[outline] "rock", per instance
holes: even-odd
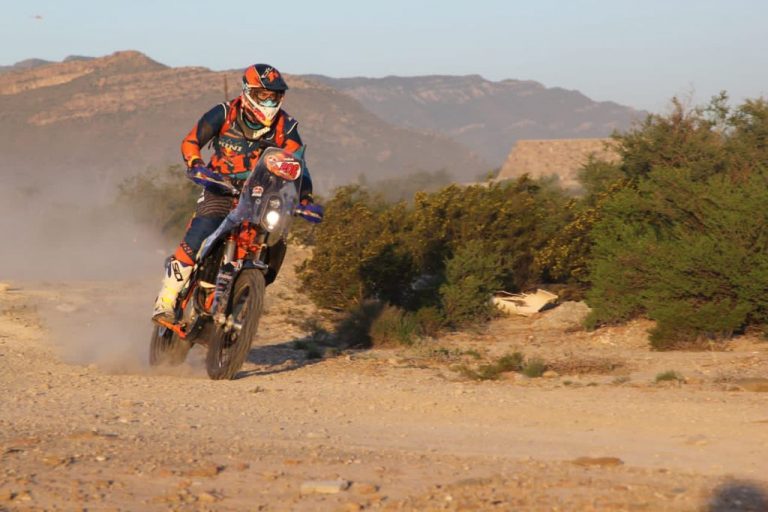
[[[363,510],[363,506],[361,504],[354,502],[348,502],[344,504],[343,504],[340,510],[344,512],[358,512],[362,510]]]
[[[6,489],[7,490],[0,490],[0,502],[5,502],[12,501],[15,497],[17,495],[10,490]],[[1,287],[3,283],[0,283]]]
[[[546,370],[542,375],[543,378],[555,378],[559,377],[559,373],[553,370]]]
[[[606,467],[622,465],[624,463],[621,459],[614,457],[579,457],[571,461],[574,464],[581,466],[593,466]]]
[[[583,330],[583,323],[587,316],[592,310],[583,302],[570,302],[565,302],[550,310],[543,311],[540,318],[534,321],[532,327],[536,329],[544,330],[549,329],[569,331]]]
[[[213,503],[219,500],[219,498],[214,494],[205,491],[198,494],[197,497],[198,500],[203,503]]]
[[[306,481],[301,484],[300,489],[300,494],[311,494],[315,493],[320,494],[336,494],[349,488],[350,482],[343,480],[329,480],[325,481]]]
[[[190,469],[181,473],[179,473],[183,476],[188,477],[214,477],[216,476],[225,469],[225,467],[212,463],[205,465],[198,466],[200,467]]]
[[[50,454],[43,457],[42,462],[50,467],[65,466],[72,463],[73,459],[70,457],[63,457],[56,455]]]
[[[686,439],[686,444],[690,445],[701,446],[705,446],[709,444],[707,437],[702,435],[698,435],[696,436],[692,436]]]
[[[379,486],[371,483],[363,482],[354,482],[351,487],[351,491],[360,494],[373,494],[379,491]]]
[[[756,392],[768,392],[768,378],[744,378],[742,379],[738,379],[733,382],[733,385],[740,389],[745,391]]]

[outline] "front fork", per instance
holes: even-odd
[[[231,330],[233,325],[232,319],[228,317],[227,313],[234,283],[240,271],[244,269],[253,268],[266,272],[269,267],[258,258],[262,254],[265,238],[265,234],[259,234],[255,244],[260,248],[256,254],[249,254],[247,259],[235,259],[237,248],[237,240],[233,233],[226,238],[223,262],[216,279],[213,302],[211,312],[215,323],[227,332]]]

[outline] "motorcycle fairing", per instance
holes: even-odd
[[[268,239],[275,243],[288,231],[293,212],[299,203],[298,193],[305,163],[301,157],[302,150],[292,153],[280,148],[266,148],[262,154],[257,165],[243,185],[237,206],[225,218],[215,231],[203,241],[196,258],[197,262],[201,262],[209,253],[219,239],[247,219],[256,224],[260,224],[267,207],[269,198],[278,197],[281,201],[280,211],[281,219],[281,225],[276,229],[272,230]],[[275,166],[274,161],[297,163],[300,167],[292,180],[286,179],[294,172],[289,172],[284,178],[269,168],[267,162],[279,171],[281,166]],[[254,194],[254,189],[258,190],[258,194]]]

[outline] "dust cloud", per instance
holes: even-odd
[[[133,223],[129,213],[118,208],[114,204],[115,190],[103,191],[90,190],[85,183],[80,187],[65,183],[42,185],[38,183],[15,183],[3,176],[0,180],[0,263],[0,279],[32,281],[51,280],[106,279],[122,279],[144,275],[150,272],[160,274],[164,257],[170,248],[170,243],[161,239],[153,229]]]
[[[8,281],[34,296],[39,315],[52,343],[64,362],[86,365],[94,364],[105,371],[120,373],[146,371],[151,330],[150,314],[162,274],[164,259],[172,249],[173,241],[165,240],[150,226],[142,226],[132,221],[131,215],[115,206],[115,186],[102,183],[97,187],[90,187],[86,179],[74,184],[63,181],[43,183],[24,182],[9,175],[4,170],[0,180],[0,281]]]

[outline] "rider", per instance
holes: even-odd
[[[202,116],[182,142],[181,151],[188,168],[187,177],[204,187],[195,212],[182,241],[167,263],[164,280],[154,307],[153,318],[171,322],[175,321],[174,308],[178,294],[189,279],[197,253],[204,239],[213,233],[234,205],[234,197],[221,187],[211,184],[209,180],[238,182],[232,175],[254,170],[265,142],[295,153],[303,147],[297,128],[298,122],[281,109],[282,100],[288,87],[279,71],[268,64],[255,64],[244,70],[241,96],[216,106]],[[311,178],[305,167],[301,185],[299,214],[313,222],[321,222],[323,213],[322,208],[313,203]],[[269,248],[266,281],[270,284],[277,275],[285,253],[285,241]],[[213,154],[207,166],[201,156],[201,148],[212,140]]]

